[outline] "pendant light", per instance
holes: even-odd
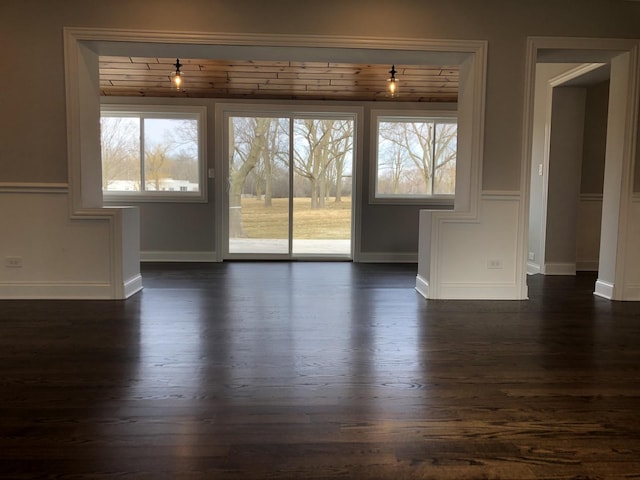
[[[397,96],[398,92],[398,82],[394,75],[398,72],[395,69],[395,65],[392,65],[392,67],[390,71],[389,70],[390,76],[387,81],[388,83],[388,88],[389,96],[393,98]]]
[[[182,89],[183,79],[183,74],[180,69],[183,65],[180,63],[178,58],[176,58],[176,62],[174,65],[177,69],[170,74],[171,82],[174,88],[179,91]]]

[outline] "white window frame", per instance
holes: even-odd
[[[378,194],[377,190],[378,170],[378,125],[381,120],[432,121],[441,121],[445,123],[458,123],[457,111],[439,110],[405,110],[372,110],[370,117],[370,149],[369,204],[406,205],[417,205],[437,209],[454,209],[455,194],[422,194],[418,195],[398,194]],[[456,161],[456,171],[458,166]]]
[[[133,202],[164,202],[187,203],[191,202],[202,203],[207,202],[207,158],[206,149],[207,127],[206,121],[207,115],[207,108],[203,106],[148,105],[132,104],[103,104],[100,109],[101,117],[105,114],[117,116],[128,116],[145,119],[196,119],[198,123],[198,157],[199,191],[164,190],[160,191],[144,190],[134,192],[102,191],[104,202],[120,203],[124,201]],[[141,158],[141,168],[145,167]],[[143,147],[141,138],[141,152]]]

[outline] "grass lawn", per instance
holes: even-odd
[[[340,203],[335,203],[333,198],[327,199],[325,208],[311,210],[311,198],[294,198],[294,213],[293,217],[294,229],[293,237],[297,239],[349,239],[351,235],[351,197],[344,197]],[[245,234],[250,238],[259,238],[268,239],[288,237],[288,198],[274,198],[271,207],[264,207],[264,201],[253,198],[242,198],[242,219]]]

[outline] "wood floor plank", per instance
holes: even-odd
[[[529,301],[426,301],[414,291],[416,266],[338,263],[234,262],[219,264],[143,264],[144,291],[125,301],[0,301],[0,479],[395,479],[640,479],[640,304],[633,302],[611,302],[592,296],[595,276],[581,273],[575,277],[529,277]]]

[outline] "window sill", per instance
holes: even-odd
[[[435,196],[431,197],[417,196],[379,196],[370,199],[369,203],[375,205],[394,205],[417,206],[427,209],[442,210],[454,210],[455,198],[452,196]]]
[[[206,203],[207,199],[205,194],[201,192],[197,193],[189,194],[177,194],[179,193],[170,194],[166,193],[152,194],[147,193],[143,194],[132,194],[124,193],[120,194],[114,193],[103,193],[103,202],[107,205],[119,205],[125,203]]]

